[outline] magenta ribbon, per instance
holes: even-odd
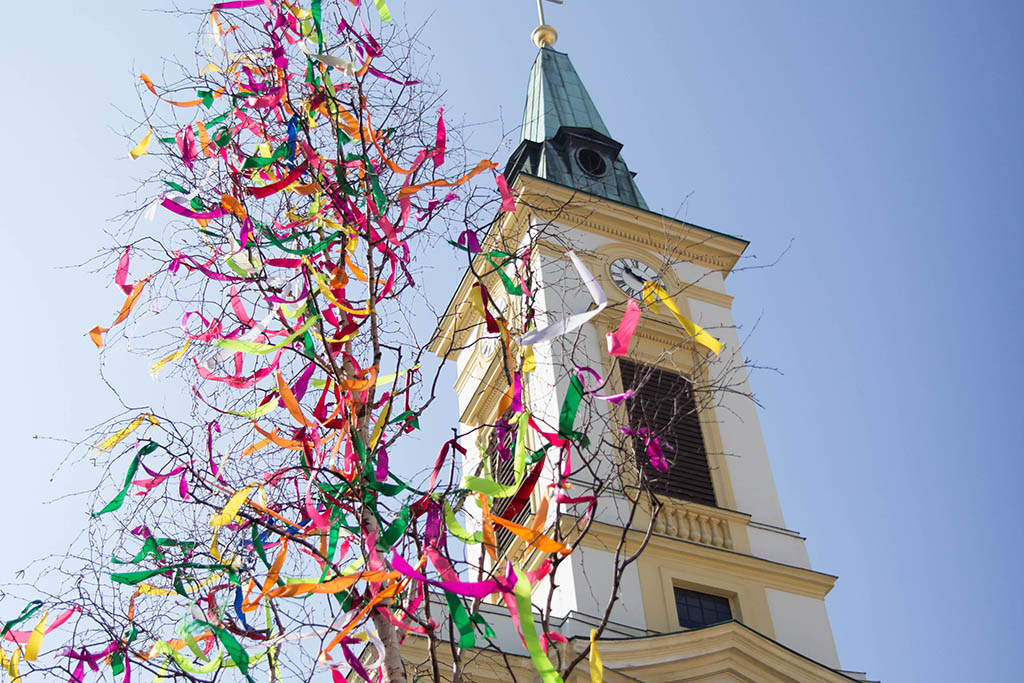
[[[212,219],[220,217],[228,213],[221,207],[216,208],[211,211],[203,213],[196,212],[184,207],[173,200],[165,197],[160,204],[174,213],[187,218],[198,219]]]
[[[443,106],[437,110],[438,118],[436,133],[435,149],[432,157],[435,168],[439,167],[444,164],[446,147],[446,128],[443,117]]]
[[[670,468],[670,464],[665,457],[659,438],[651,434],[648,428],[633,429],[626,427],[620,427],[620,432],[627,435],[639,437],[644,440],[651,466],[662,473],[667,472]],[[664,447],[671,448],[667,443]]]
[[[393,569],[408,577],[443,589],[456,594],[477,599],[481,599],[501,590],[501,585],[495,580],[489,580],[477,582],[459,581],[433,581],[417,571],[404,560],[396,551],[392,556],[391,565]]]

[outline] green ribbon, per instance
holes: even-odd
[[[91,517],[95,518],[101,515],[120,509],[122,506],[133,479],[139,467],[141,457],[152,453],[159,445],[154,442],[150,442],[139,449],[129,466],[125,479],[124,485],[120,492],[103,508],[98,512],[91,514]]]
[[[228,573],[229,583],[240,584],[239,578],[234,568],[229,565],[219,564],[211,565],[187,562],[170,565],[157,569],[119,573],[112,573],[110,577],[112,581],[126,585],[136,585],[142,582],[172,570],[189,569],[207,569],[213,571],[223,571]],[[180,583],[180,577],[176,577],[176,581]]]
[[[415,429],[420,429],[419,419],[420,411],[407,410],[389,420],[388,424],[392,424],[403,421],[408,420],[408,424]]]
[[[582,383],[578,376],[574,374],[571,379],[569,387],[564,401],[561,408],[559,423],[559,436],[566,438],[571,438],[575,436],[573,429],[578,410],[584,391]]]
[[[404,535],[409,523],[411,514],[409,506],[405,504],[396,518],[384,533],[379,536],[377,540],[378,549],[383,550],[388,550]]]
[[[152,554],[157,561],[165,559],[165,553],[160,549],[163,547],[181,547],[186,553],[197,545],[195,542],[179,541],[173,539],[150,536],[146,538],[140,551],[132,560],[120,560],[115,557],[110,558],[113,564],[137,564],[143,561],[148,555]]]
[[[288,148],[287,144],[282,144],[276,148],[270,157],[248,157],[243,163],[242,170],[266,168],[284,157],[288,155]]]
[[[487,261],[491,264],[501,281],[505,289],[508,294],[521,296],[523,294],[521,286],[514,284],[507,274],[504,271],[502,265],[497,264],[493,259],[490,253],[484,256]]]
[[[138,637],[138,629],[133,621],[129,628],[122,637],[123,645],[123,649],[120,649],[111,655],[111,666],[112,674],[116,677],[121,675],[125,669],[125,653],[130,645]]]
[[[323,44],[322,23],[322,11],[321,0],[312,0],[311,7],[311,12],[317,36],[318,44],[318,52],[323,54],[324,48]]]
[[[40,609],[43,605],[42,601],[38,600],[33,600],[25,606],[19,616],[14,619],[5,622],[2,630],[0,630],[0,638],[6,635],[13,627],[18,625],[28,619]]]
[[[302,237],[310,237],[315,236],[315,233],[308,233],[300,232],[283,239],[279,238],[274,231],[262,225],[257,224],[260,230],[274,246],[288,253],[296,255],[307,255],[320,252],[332,243],[340,239],[344,238],[344,233],[337,231],[333,233],[311,246],[303,249],[291,249],[284,244]]]
[[[201,620],[197,620],[197,623],[201,623],[213,631],[236,667],[251,681],[253,681],[249,675],[250,657],[246,651],[230,632],[222,628]]]
[[[305,77],[305,82],[315,87],[319,86],[319,79],[316,75],[313,65],[313,61],[308,56]]]
[[[232,139],[232,135],[230,131],[227,127],[221,127],[214,136],[214,142],[218,147],[223,148],[229,145]]]
[[[476,639],[471,618],[464,606],[457,596],[449,591],[445,590],[445,596],[451,615],[460,634],[457,646],[463,649],[476,647]]]
[[[387,204],[386,198],[382,189],[377,175],[370,173],[371,187],[371,192],[378,210],[379,212],[383,212]],[[372,168],[372,166],[367,163],[367,169]]]
[[[331,517],[331,526],[328,537],[326,557],[322,574],[319,579],[320,584],[327,579],[328,574],[331,570],[331,566],[339,538],[340,532],[340,528],[344,515],[338,508],[334,508]]]
[[[502,258],[512,258],[513,254],[501,251],[477,252],[472,252],[468,247],[461,245],[454,241],[450,240],[446,240],[450,245],[458,249],[472,254],[475,253],[479,253],[485,257]]]
[[[471,621],[479,626],[484,630],[484,635],[488,638],[494,638],[496,637],[495,633],[491,627],[483,617],[482,615],[477,612],[470,615]]]

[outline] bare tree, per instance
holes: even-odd
[[[625,377],[583,373],[591,355],[572,326],[543,343],[557,345],[563,409],[553,422],[530,410],[538,386],[524,381],[535,361],[527,336],[552,322],[536,319],[538,245],[574,249],[558,220],[583,203],[556,204],[512,195],[494,162],[471,160],[456,130],[445,130],[436,87],[423,86],[415,72],[419,50],[415,37],[388,24],[384,2],[374,17],[358,4],[313,2],[308,8],[283,0],[220,2],[203,19],[194,64],[169,64],[158,78],[141,77],[144,137],[131,154],[159,168],[144,186],[150,199],[125,218],[124,242],[106,253],[127,300],[113,324],[90,333],[101,348],[130,324],[134,349],[154,356],[153,373],[173,373],[190,389],[187,407],[130,407],[90,442],[89,454],[117,480],[118,495],[96,488],[97,508],[82,545],[51,566],[63,585],[4,624],[3,636],[18,644],[2,659],[13,677],[37,671],[83,680],[102,665],[127,679],[140,669],[163,678],[214,679],[235,668],[250,681],[259,667],[275,679],[309,680],[325,668],[372,680],[407,681],[410,672],[434,680],[469,680],[482,648],[502,660],[513,680],[518,675],[479,609],[486,601],[517,605],[520,632],[538,667],[557,677],[571,674],[589,652],[565,650],[551,621],[560,565],[594,524],[598,504],[614,500],[622,531],[598,636],[608,623],[625,570],[643,551],[655,530],[661,505],[656,479],[676,456],[661,445],[665,431],[696,404],[672,404],[656,430],[632,394],[651,379],[649,370]],[[439,365],[429,374],[423,325],[436,326],[444,313],[415,285],[425,259],[462,257],[477,305],[456,322],[457,334],[435,352],[445,361],[481,344],[497,344],[501,400],[494,414],[425,455],[411,436],[438,395]],[[674,347],[697,358],[696,400],[715,400],[743,365],[704,371],[709,354],[683,334]],[[505,215],[514,210],[548,218],[516,233],[503,230]],[[156,235],[145,216],[159,210],[177,217]],[[547,602],[525,610],[536,582],[547,582]],[[135,323],[137,305],[148,299],[162,310]],[[408,473],[391,466],[402,453],[420,452]],[[56,636],[40,609],[62,609]],[[426,643],[421,662],[410,656],[413,641]],[[563,284],[582,290],[586,277]]]

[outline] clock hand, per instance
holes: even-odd
[[[642,286],[647,280],[644,276],[639,274],[630,267],[628,266],[624,266],[625,272],[634,280],[638,283],[637,286],[638,288]]]
[[[625,270],[625,275],[634,282],[632,285],[634,289],[640,289],[646,281],[642,278],[637,276],[632,270],[627,267]]]

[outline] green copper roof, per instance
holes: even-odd
[[[548,47],[540,49],[531,70],[526,105],[524,112],[521,139],[541,142],[553,138],[561,126],[589,128],[610,138],[611,137],[594,104],[567,55]]]
[[[539,51],[531,70],[519,148],[513,156],[517,158],[516,169],[565,186],[646,210],[646,205],[620,152],[622,146],[610,134],[567,54],[543,46]],[[588,162],[585,169],[581,157]]]

